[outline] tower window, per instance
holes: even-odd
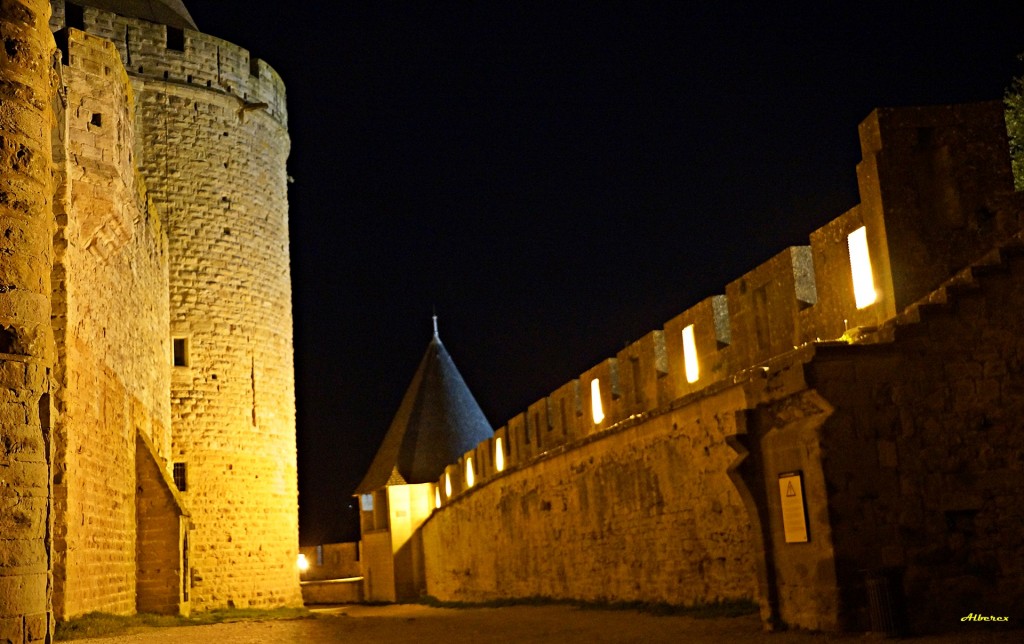
[[[84,31],[85,30],[84,7],[79,5],[68,2],[65,5],[65,26],[68,27]]]
[[[189,346],[188,338],[184,337],[174,337],[172,340],[172,365],[176,367],[186,367],[190,366]]]
[[[167,49],[170,50],[185,52],[185,36],[184,29],[167,26]]]
[[[182,462],[173,463],[173,468],[172,473],[173,477],[173,481],[177,489],[182,492],[187,491],[187,485],[186,464]]]

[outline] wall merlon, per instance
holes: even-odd
[[[148,82],[161,82],[203,88],[235,97],[241,107],[267,103],[266,111],[282,126],[287,127],[287,113],[283,81],[271,66],[258,58],[253,66],[251,53],[244,48],[221,39],[184,28],[184,51],[178,51],[168,45],[168,27],[139,19],[121,16],[91,7],[84,7],[84,25],[67,25],[63,0],[54,0],[50,26],[55,32],[69,26],[84,30],[108,41],[115,48],[129,73]]]

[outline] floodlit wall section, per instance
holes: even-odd
[[[141,433],[154,447],[159,467],[169,473],[171,444],[167,242],[162,221],[148,199],[146,189],[135,168],[135,106],[132,87],[112,44],[76,29],[57,34],[65,62],[63,76],[68,94],[60,162],[57,228],[55,240],[52,318],[59,360],[54,371],[55,387],[54,530],[54,611],[60,620],[95,611],[128,614],[136,612],[137,598],[148,594],[137,587],[137,501],[136,436]],[[178,559],[178,513],[166,507],[168,521],[174,523],[172,559]],[[162,612],[178,594],[176,585],[159,604]],[[146,516],[156,521],[157,505]],[[180,583],[177,573],[168,582]]]
[[[0,397],[0,470],[5,472],[0,489],[0,617],[0,638],[17,644],[50,641],[52,635],[48,585],[50,576],[48,525],[50,520],[51,399],[48,369],[53,365],[52,336],[49,321],[54,186],[50,134],[55,119],[51,106],[56,94],[50,73],[54,43],[45,27],[48,5],[37,0],[11,0],[0,3],[0,32],[9,53],[0,58],[0,105],[0,136],[5,142],[0,148],[0,223],[8,233],[1,242],[4,257],[0,265]]]
[[[164,339],[165,361],[171,363],[170,337],[187,338],[188,366],[175,366],[171,372],[172,461],[187,464],[190,488],[183,494],[192,516],[191,557],[192,610],[296,605],[301,602],[297,567],[298,528],[291,295],[288,244],[286,159],[289,151],[284,85],[273,69],[236,45],[186,28],[181,42],[170,48],[168,27],[87,7],[81,13],[84,31],[109,39],[127,69],[137,103],[136,118],[139,136],[134,155],[168,236],[170,323]],[[62,28],[68,15],[62,1],[55,0],[51,27]]]

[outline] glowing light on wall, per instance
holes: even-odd
[[[605,417],[601,400],[600,383],[599,379],[595,378],[591,382],[592,414],[594,423],[597,424],[601,423]]]
[[[466,457],[466,479],[467,487],[472,487],[475,482],[475,478],[472,461],[472,457]]]
[[[688,383],[696,382],[699,378],[699,367],[694,332],[694,326],[690,324],[682,330],[682,335],[685,371],[686,379]]]
[[[450,473],[446,472],[445,475],[445,494],[446,498],[451,498],[452,492],[452,487],[451,482]]]
[[[302,572],[306,572],[310,566],[305,554],[299,553],[297,559],[297,568]]]
[[[435,508],[438,509],[441,507],[441,499],[440,490],[439,488],[435,488]]]
[[[856,308],[861,309],[873,304],[877,299],[866,236],[866,228],[863,226],[848,234],[848,243]]]
[[[495,467],[498,472],[504,471],[504,459],[502,441],[502,437],[497,437],[495,443]]]

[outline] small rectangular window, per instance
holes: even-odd
[[[316,548],[316,566],[324,566],[324,554],[322,545],[318,545]]]
[[[682,334],[684,357],[685,376],[688,383],[695,383],[699,378],[699,366],[694,331],[694,325],[690,324],[683,329]]]
[[[185,36],[184,29],[167,26],[167,49],[184,52],[185,50]]]
[[[65,26],[83,31],[85,30],[84,11],[84,7],[79,5],[68,2],[69,3],[65,3]]]
[[[183,492],[187,490],[187,485],[186,464],[181,462],[173,463],[173,481],[178,490]]]
[[[605,419],[601,397],[601,393],[600,382],[598,378],[594,378],[591,382],[592,417],[594,424],[599,424]]]
[[[250,56],[249,65],[249,72],[251,76],[255,77],[259,77],[260,73],[259,58]]]
[[[877,299],[866,232],[866,228],[862,226],[848,235],[848,245],[856,309],[861,309],[873,304]]]
[[[361,494],[360,499],[361,507],[362,511],[372,512],[374,508],[373,494]]]
[[[173,366],[178,367],[186,367],[190,365],[188,339],[184,337],[176,337],[172,339],[172,351],[173,355],[172,362]]]

